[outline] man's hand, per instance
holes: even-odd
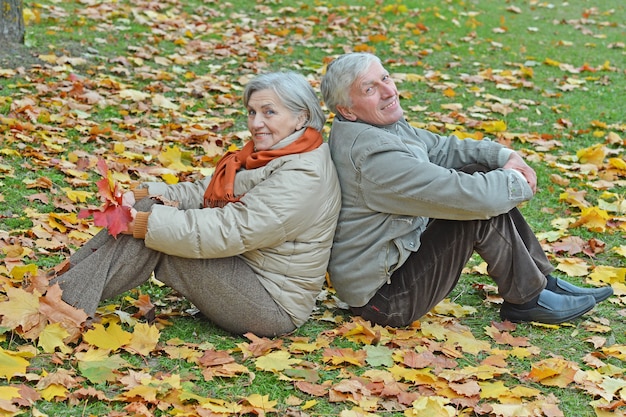
[[[502,168],[505,169],[511,169],[515,170],[519,172],[523,175],[530,187],[534,195],[536,193],[537,181],[537,177],[535,171],[523,160],[521,156],[514,152],[512,153],[507,162]]]

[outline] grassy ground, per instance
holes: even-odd
[[[558,274],[577,283],[589,282],[598,267],[614,267],[616,296],[570,326],[519,325],[511,334],[528,340],[527,355],[508,354],[504,373],[481,380],[470,370],[495,358],[497,349],[512,349],[510,344],[495,341],[488,328],[499,320],[497,303],[487,298],[490,280],[480,273],[481,259],[474,259],[451,298],[454,302],[477,309],[468,315],[441,312],[424,320],[407,342],[403,333],[381,328],[383,344],[405,355],[406,345],[421,353],[428,346],[452,343],[445,335],[438,339],[425,333],[426,325],[460,323],[468,327],[478,343],[487,342],[491,349],[475,352],[461,344],[435,350],[438,358],[456,361],[456,369],[469,373],[458,380],[483,383],[479,404],[503,405],[520,401],[509,391],[520,385],[540,392],[524,398],[525,409],[467,407],[457,398],[457,409],[471,415],[560,415],[539,405],[556,402],[564,416],[623,415],[625,328],[623,323],[624,237],[624,209],[613,212],[606,228],[566,227],[581,216],[580,208],[563,199],[564,193],[584,193],[588,206],[624,201],[625,169],[610,166],[608,158],[625,159],[626,127],[622,99],[626,86],[626,11],[622,0],[512,3],[494,0],[426,2],[365,1],[342,5],[313,1],[263,3],[252,1],[220,2],[48,2],[29,3],[26,47],[0,47],[0,257],[0,275],[5,283],[13,266],[34,263],[43,269],[56,265],[82,242],[74,233],[87,227],[53,228],[54,245],[39,232],[49,213],[66,214],[97,202],[93,195],[84,202],[68,201],[64,188],[95,192],[93,169],[85,180],[59,161],[84,161],[104,156],[132,180],[154,179],[154,169],[165,164],[158,156],[166,147],[179,146],[193,170],[175,173],[179,180],[193,180],[213,164],[212,150],[239,143],[246,128],[239,97],[246,80],[257,72],[291,68],[305,73],[317,89],[324,64],[335,55],[354,50],[377,52],[397,79],[410,122],[443,134],[485,135],[523,152],[538,173],[540,189],[535,199],[520,207],[558,267],[571,258],[585,263],[587,271],[568,278],[565,269]],[[345,326],[358,326],[329,292],[323,295],[311,320],[293,335],[278,340],[287,352],[306,363],[297,372],[315,370],[315,382],[336,394],[317,397],[294,383],[296,371],[274,372],[258,366],[256,358],[245,355],[249,339],[229,335],[192,313],[194,307],[154,282],[139,289],[155,302],[161,330],[160,349],[148,355],[121,354],[134,370],[156,376],[179,375],[186,390],[198,396],[249,405],[251,394],[262,394],[278,404],[268,414],[298,416],[420,415],[416,408],[402,411],[397,398],[365,393],[355,388],[340,391],[342,381],[372,381],[371,371],[389,371],[391,366],[374,363],[330,365],[322,347],[303,352],[296,349],[298,340],[361,351],[372,342],[357,330],[347,331]],[[163,385],[157,401],[132,401],[115,396],[125,392],[119,381],[93,382],[78,379],[69,391],[76,391],[82,382],[105,394],[107,399],[90,396],[67,398],[67,394],[45,397],[1,415],[184,415],[164,404],[172,404]],[[75,354],[45,353],[16,332],[3,327],[1,349],[33,352],[27,375],[0,379],[0,385],[25,384],[43,392],[43,374],[80,367]],[[194,352],[224,351],[250,371],[234,377],[207,378],[204,368],[182,356],[176,359],[169,349],[176,339]],[[576,375],[603,377],[610,409],[591,406],[603,396],[578,380],[536,380],[528,375],[541,364],[554,358],[566,358],[581,369]],[[608,153],[599,165],[580,164],[579,152],[597,144],[603,144]],[[437,383],[408,383],[407,391],[452,396],[440,385],[446,374],[439,373]],[[554,248],[566,236],[580,238],[586,245],[583,253]],[[109,303],[132,312],[136,291]],[[505,384],[508,394],[489,395],[488,383]],[[121,90],[148,93],[142,101],[120,96]],[[18,245],[29,250],[17,260],[10,250]],[[550,369],[563,376],[572,369]],[[376,407],[365,399],[377,398]]]

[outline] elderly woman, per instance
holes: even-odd
[[[145,183],[126,196],[137,212],[126,234],[114,238],[104,229],[70,257],[69,270],[55,278],[63,290],[63,299],[93,317],[99,302],[133,288],[147,281],[153,272],[157,279],[182,294],[210,320],[227,331],[238,334],[250,332],[260,336],[273,336],[288,333],[305,323],[314,307],[315,300],[323,284],[340,206],[340,191],[335,169],[321,134],[325,119],[316,94],[304,77],[294,72],[261,74],[245,86],[243,102],[248,114],[248,126],[252,139],[239,151],[228,153],[221,159],[211,177],[199,182],[185,182],[174,185],[159,183]],[[179,203],[178,208],[160,204],[150,197],[159,195]]]
[[[353,53],[340,56],[330,63],[320,85],[325,103],[336,114],[329,138],[331,153],[340,180],[343,202],[329,266],[330,277],[339,297],[351,306],[354,313],[381,325],[404,326],[417,320],[448,295],[457,284],[464,266],[476,250],[488,264],[488,273],[495,282],[504,301],[500,310],[500,318],[512,321],[534,321],[546,323],[559,323],[577,318],[613,294],[611,287],[582,288],[550,275],[554,270],[531,229],[516,206],[532,198],[536,189],[536,174],[516,152],[490,140],[460,140],[453,136],[444,137],[411,126],[405,119],[398,91],[393,80],[378,57],[367,53]]]

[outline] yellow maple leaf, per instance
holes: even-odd
[[[552,386],[556,386],[564,388],[572,382],[576,373],[579,369],[575,363],[559,357],[553,357],[532,364],[529,378],[538,382],[544,385]]]
[[[166,109],[173,110],[177,110],[180,106],[161,94],[155,94],[153,98],[152,99],[152,104],[159,107]]]
[[[142,92],[138,90],[130,89],[119,90],[119,96],[124,99],[129,99],[136,102],[144,100],[149,97],[150,97],[150,93]]]
[[[12,268],[10,274],[13,279],[21,283],[26,275],[34,276],[37,274],[38,268],[36,264],[30,264],[26,265],[18,265]],[[27,255],[28,253],[23,254]],[[22,252],[21,250],[20,248],[20,252]]]
[[[626,346],[622,345],[611,345],[613,346],[602,347],[602,352],[607,355],[610,356],[617,358],[621,360],[626,360]]]
[[[590,206],[589,202],[585,200],[586,191],[577,191],[569,189],[559,195],[559,201],[564,201],[571,205],[576,207],[582,210],[583,209]]]
[[[130,351],[133,351],[145,356],[149,355],[151,351],[155,348],[159,340],[160,334],[159,330],[156,326],[145,323],[138,323],[134,328],[131,340],[126,349]]]
[[[48,222],[50,226],[57,229],[63,233],[67,230],[67,224],[74,225],[78,224],[78,218],[77,213],[58,213],[52,212],[48,214]]]
[[[460,139],[468,139],[481,140],[485,137],[483,133],[478,131],[474,132],[467,132],[460,130],[457,129],[452,132],[452,136],[453,135]]]
[[[404,415],[408,417],[434,416],[445,417],[445,416],[452,417],[456,415],[456,409],[449,405],[451,401],[447,398],[439,396],[422,396],[412,403],[412,407],[404,411]]]
[[[438,314],[446,315],[450,315],[458,318],[463,317],[474,314],[477,310],[473,307],[469,306],[463,306],[459,304],[453,302],[447,298],[443,300],[433,308],[433,311]]]
[[[295,340],[291,343],[289,347],[289,351],[302,353],[303,352],[310,353],[321,349],[329,346],[330,343],[328,339],[318,338],[314,342],[310,342],[303,340]]]
[[[577,151],[576,155],[580,163],[586,164],[587,163],[598,166],[600,166],[603,164],[606,153],[606,149],[603,144],[596,144],[591,146]]]
[[[0,386],[0,400],[3,400],[11,402],[15,399],[19,399],[23,396],[22,395],[19,388],[14,386]]]
[[[25,247],[18,243],[15,243],[2,248],[2,252],[4,252],[7,257],[12,258],[24,258],[28,256],[31,256],[33,252],[32,249]]]
[[[227,415],[234,414],[238,414],[242,411],[243,407],[239,404],[235,402],[227,402],[223,400],[219,399],[211,398],[203,398],[198,400],[200,405],[204,409],[209,410],[215,413]]]
[[[530,397],[535,397],[541,394],[541,391],[537,389],[526,386],[516,385],[518,386],[513,387],[510,391],[513,397],[517,398]]]
[[[623,257],[626,257],[626,245],[620,245],[622,246],[614,247],[611,250],[617,253]]]
[[[590,267],[583,259],[577,258],[560,258],[556,269],[565,273],[569,276],[574,277],[578,277],[587,275]]]
[[[93,329],[87,331],[83,337],[83,340],[88,343],[99,348],[114,351],[127,344],[132,340],[132,334],[123,330],[117,323],[111,323],[106,329],[101,323],[95,323]]]
[[[51,324],[48,324],[39,335],[38,346],[42,348],[45,353],[53,353],[58,347],[63,353],[68,353],[72,350],[64,343],[64,339],[70,335],[68,331],[59,323],[55,323]]]
[[[486,380],[493,379],[495,376],[510,373],[509,369],[494,366],[490,365],[480,365],[478,366],[470,366],[466,367],[461,370],[455,371],[459,374],[470,375],[480,380]]]
[[[496,399],[508,394],[510,390],[509,388],[505,386],[503,381],[498,381],[492,382],[486,381],[482,381],[478,383],[481,387],[480,398],[492,398]]]
[[[192,170],[192,168],[184,163],[184,160],[190,161],[191,159],[189,152],[182,152],[179,147],[175,146],[167,147],[159,154],[158,158],[161,163],[168,168],[173,170],[186,172]]]
[[[276,372],[292,368],[291,365],[299,363],[301,361],[299,359],[295,359],[290,357],[290,353],[281,349],[280,351],[275,351],[263,356],[257,358],[255,363],[257,369],[272,372]]]
[[[147,385],[144,384],[133,387],[124,393],[120,394],[119,398],[128,399],[132,399],[136,397],[139,397],[148,402],[155,402],[159,393],[158,387],[151,385]]]
[[[583,226],[590,230],[594,232],[604,232],[606,228],[607,221],[611,219],[611,217],[606,210],[603,210],[597,207],[591,207],[587,208],[583,208],[581,211],[580,218],[570,226],[573,228],[576,227]]]
[[[90,199],[92,195],[93,197],[93,193],[89,191],[85,191],[75,190],[73,188],[65,187],[61,190],[65,191],[65,195],[73,202],[76,203],[78,202],[85,203],[89,197]]]
[[[451,349],[453,349],[458,346],[463,352],[473,354],[471,355],[476,355],[482,351],[489,351],[491,347],[490,343],[486,341],[481,341],[477,340],[469,329],[462,330],[450,331],[447,334],[447,340],[444,346],[450,345]]]
[[[318,401],[314,400],[309,400],[299,407],[303,410],[306,410],[315,406],[316,404],[317,406]]]
[[[357,317],[353,319],[353,324],[354,326],[344,333],[344,337],[354,342],[369,345],[376,343],[376,341],[380,340],[380,332],[376,326],[372,327],[370,323],[363,320]]]
[[[560,66],[560,62],[557,61],[549,58],[546,58],[544,61],[545,64],[550,66],[554,66],[556,67]]]
[[[501,120],[496,120],[494,121],[485,121],[480,123],[480,128],[486,132],[488,133],[505,132],[507,129],[507,125],[505,121]]]
[[[602,397],[609,401],[611,401],[616,393],[626,387],[626,381],[623,379],[612,378],[605,375],[602,382],[600,385],[604,390],[604,392],[600,394]]]
[[[624,283],[626,280],[626,268],[620,268],[608,266],[599,265],[594,268],[593,272],[589,274],[589,278],[593,281],[611,284],[616,283]]]
[[[455,97],[456,93],[452,88],[448,87],[443,91],[443,95],[449,98]]]
[[[439,378],[433,374],[429,368],[417,369],[410,369],[403,366],[394,365],[389,371],[398,381],[403,380],[415,383],[417,385],[431,385],[435,383]]]
[[[68,389],[62,385],[58,384],[51,384],[39,392],[41,397],[47,401],[51,401],[55,399],[63,400],[67,398]]]
[[[609,161],[609,165],[617,169],[624,171],[626,171],[626,160],[622,158],[609,158],[608,163]]]
[[[8,300],[2,303],[2,320],[1,325],[10,329],[15,329],[20,326],[24,332],[26,332],[39,324],[41,320],[39,309],[40,304],[39,299],[40,295],[36,291],[33,293],[28,292],[20,288],[16,288],[5,285],[5,290]]]
[[[168,184],[174,184],[178,183],[179,179],[178,176],[175,175],[171,173],[165,173],[161,175],[161,178]]]
[[[276,401],[270,400],[268,395],[252,394],[245,398],[252,407],[258,408],[266,412],[275,412],[274,406],[276,406],[278,402]]]
[[[431,337],[437,340],[445,340],[447,331],[444,326],[439,323],[434,322],[429,320],[421,321],[421,330],[424,335],[428,337]]]
[[[182,359],[192,363],[196,363],[201,356],[202,358],[202,352],[200,352],[196,349],[192,347],[188,346],[166,346],[162,349],[167,353],[167,355],[171,358],[179,360]]]
[[[9,382],[11,378],[17,375],[21,375],[25,374],[27,368],[30,362],[28,361],[15,352],[5,350],[0,347],[0,377],[6,378]]]
[[[233,152],[239,150],[239,148],[236,144],[232,143],[231,143],[227,149],[228,152]]]

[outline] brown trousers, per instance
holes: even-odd
[[[499,293],[505,301],[515,304],[520,304],[532,300],[547,286],[546,275],[554,270],[536,237],[518,209],[514,208],[510,212],[485,220],[460,221],[432,219],[420,239],[421,244],[417,252],[413,253],[402,266],[393,273],[389,283],[383,285],[365,306],[351,309],[353,313],[378,324],[399,327],[408,325],[423,316],[448,295],[458,283],[462,270],[475,251],[488,263],[488,274],[497,284]],[[485,171],[484,167],[475,164],[465,167],[463,171],[470,174],[477,171]]]

